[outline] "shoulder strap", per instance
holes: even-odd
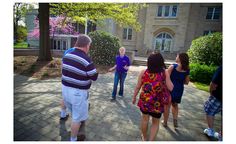
[[[175,70],[176,67],[177,69],[178,64],[173,64]]]

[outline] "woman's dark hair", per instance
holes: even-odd
[[[178,55],[180,60],[181,66],[182,64],[182,69],[185,71],[189,70],[189,58],[187,54],[185,53],[181,53],[179,54]]]
[[[147,65],[147,69],[148,69],[150,73],[158,73],[164,71],[164,70],[166,67],[164,61],[164,59],[160,53],[153,53],[155,54],[151,54],[148,58]]]

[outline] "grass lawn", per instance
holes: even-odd
[[[28,47],[28,43],[26,42],[20,42],[22,43],[18,43],[14,44],[14,48],[18,49],[21,48],[27,49]]]
[[[196,88],[204,91],[209,92],[209,85],[197,82],[192,83],[196,86]]]

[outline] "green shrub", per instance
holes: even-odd
[[[190,60],[191,63],[197,63],[209,65],[221,65],[222,63],[222,33],[218,32],[205,36],[200,37],[192,41],[192,43],[190,49],[189,48],[188,53]]]
[[[21,48],[26,49],[28,48],[28,43],[26,42],[21,42],[19,43],[15,43],[14,46],[15,49],[23,49]]]
[[[113,65],[115,62],[115,57],[118,53],[118,51],[121,45],[120,46],[120,42],[118,38],[106,32],[100,31],[96,31],[89,33],[90,38],[91,36],[92,42],[91,47],[89,51],[89,54],[95,64],[104,65]]]
[[[196,82],[200,82],[205,84],[209,84],[211,81],[213,75],[217,68],[217,66],[211,66],[203,65],[196,63],[191,63],[190,66],[190,80]]]
[[[26,27],[22,26],[18,26],[17,31],[17,33],[18,37],[17,42],[22,43],[20,42],[26,41],[27,37],[27,31]]]

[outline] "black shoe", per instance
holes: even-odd
[[[77,137],[77,141],[85,141],[86,137],[85,134],[79,134]]]
[[[60,120],[67,120],[69,118],[69,114],[67,114],[66,117],[60,117]]]

